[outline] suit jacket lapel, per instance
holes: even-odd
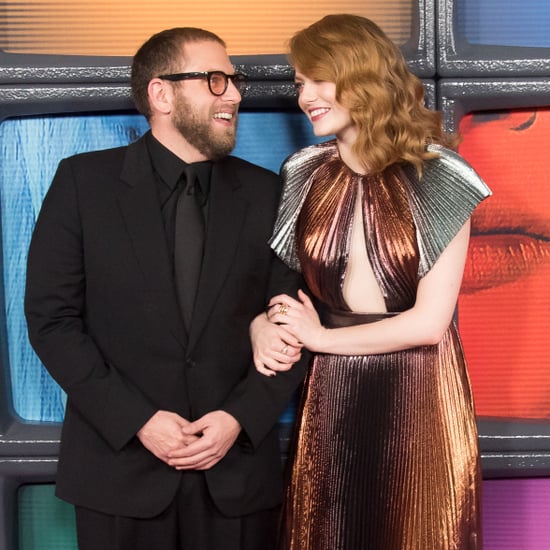
[[[197,341],[207,321],[222,290],[224,282],[231,267],[244,223],[248,202],[241,189],[241,184],[238,179],[229,157],[216,163],[212,170],[208,220],[205,248],[201,277],[189,337],[189,348],[192,348]]]
[[[163,311],[163,318],[167,320],[176,338],[185,346],[187,337],[178,306],[171,269],[171,265],[160,207],[155,207],[158,203],[158,197],[154,184],[154,175],[152,171],[145,142],[143,138],[128,147],[121,175],[121,181],[117,188],[117,198],[146,286],[163,303],[159,304],[159,311]]]

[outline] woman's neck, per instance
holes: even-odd
[[[341,159],[348,168],[354,172],[358,174],[364,175],[368,174],[368,170],[353,151],[353,143],[348,142],[337,138],[337,146],[339,153]]]

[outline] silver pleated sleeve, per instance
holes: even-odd
[[[271,247],[282,260],[292,269],[301,271],[300,263],[297,255],[296,238],[296,225],[301,208],[313,181],[313,175],[316,169],[328,159],[338,154],[334,140],[307,147],[291,155],[283,164],[281,170],[281,175],[283,182],[283,189],[273,233],[270,243]]]
[[[440,157],[425,162],[421,179],[417,177],[414,168],[410,164],[404,171],[404,182],[408,192],[410,206],[415,220],[418,244],[420,253],[419,276],[424,276],[429,270],[481,201],[491,195],[491,191],[471,166],[457,153],[437,145],[429,145],[428,150],[437,153]],[[296,244],[296,224],[304,201],[313,183],[316,170],[330,158],[339,157],[335,139],[324,143],[307,147],[293,154],[282,164],[281,173],[284,185],[273,234],[270,240],[270,245],[279,257],[292,269],[301,271]]]
[[[439,158],[427,161],[424,165],[421,179],[414,177],[407,180],[411,185],[409,195],[409,203],[415,220],[417,237],[420,255],[419,276],[423,276],[428,272],[444,250],[482,200],[491,195],[491,191],[471,166],[458,154],[441,146],[431,145],[427,149],[438,154]]]

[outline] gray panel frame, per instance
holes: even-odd
[[[536,107],[550,107],[550,76],[545,77],[523,78],[464,78],[442,79],[437,82],[437,108],[442,111],[444,124],[448,131],[455,132],[462,117],[469,112],[483,110],[497,110]]]

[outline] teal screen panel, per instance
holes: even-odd
[[[74,518],[74,510],[72,506],[58,499],[54,494],[55,487],[52,483],[43,485],[22,485],[18,491],[18,529],[19,543],[18,550],[77,550],[76,536]]]

